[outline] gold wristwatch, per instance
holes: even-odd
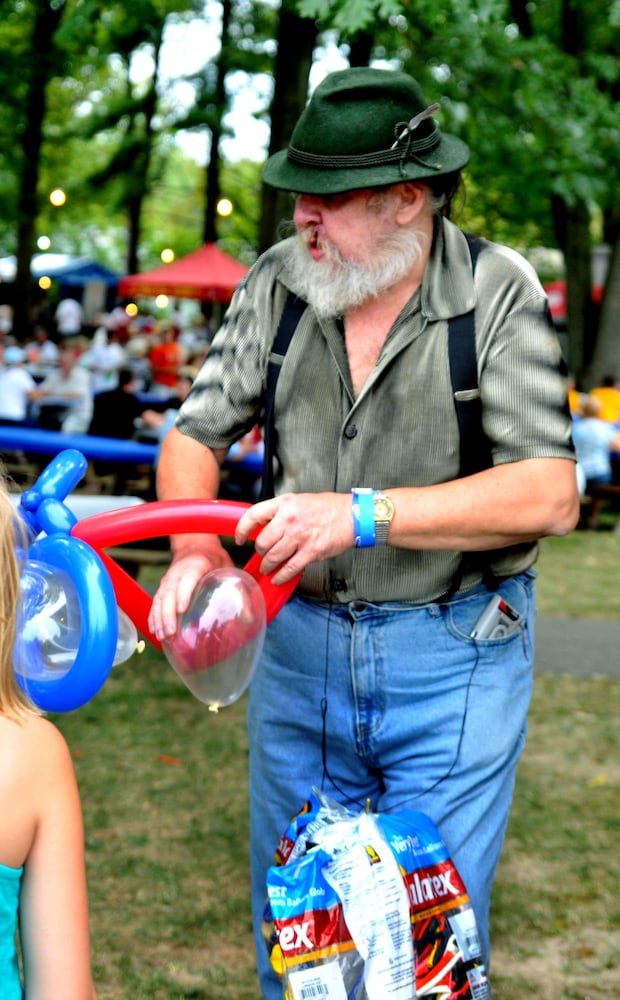
[[[393,502],[387,495],[380,491],[374,490],[375,545],[386,545],[390,528],[394,515],[395,510]]]

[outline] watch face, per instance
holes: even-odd
[[[375,520],[381,520],[388,521],[392,519],[394,512],[394,507],[392,502],[387,498],[380,498],[375,500],[374,508]]]

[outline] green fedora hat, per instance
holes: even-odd
[[[326,195],[362,188],[384,186],[408,180],[420,180],[456,172],[469,161],[468,146],[455,136],[442,134],[431,116],[439,104],[429,107],[418,84],[405,73],[383,69],[360,67],[330,73],[316,89],[296,125],[288,148],[271,156],[264,166],[263,179],[268,186],[299,193]]]

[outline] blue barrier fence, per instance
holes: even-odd
[[[0,425],[0,450],[54,455],[66,449],[77,449],[89,460],[124,462],[135,464],[154,465],[159,445],[129,440],[107,438],[84,434],[68,434],[58,431],[50,431],[37,428],[5,425]],[[250,454],[236,461],[225,461],[225,467],[261,476],[263,465],[262,454]]]

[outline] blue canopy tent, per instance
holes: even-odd
[[[66,254],[42,253],[33,255],[31,262],[31,269],[32,277],[36,280],[46,276],[57,282],[62,286],[75,287],[82,287],[91,282],[101,282],[110,287],[117,287],[120,276],[101,264],[88,258]],[[14,281],[16,272],[16,258],[14,254],[0,259],[0,281],[9,283]]]
[[[105,266],[90,258],[56,253],[43,253],[33,255],[31,262],[31,272],[33,280],[38,282],[45,276],[60,286],[60,297],[74,297],[82,302],[87,323],[97,312],[111,309],[114,304],[120,276]],[[16,258],[12,255],[0,259],[0,301],[12,303],[11,287],[16,275]]]

